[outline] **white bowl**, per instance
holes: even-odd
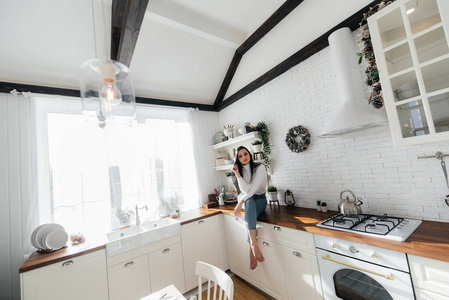
[[[246,134],[246,132],[245,128],[240,128],[239,127],[238,132],[242,135]]]

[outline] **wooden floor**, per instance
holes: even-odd
[[[248,283],[237,276],[235,274],[231,277],[234,283],[234,300],[272,300],[275,299],[254,287]],[[203,291],[202,298],[207,300],[207,290]],[[211,289],[211,299],[213,294],[213,289]]]

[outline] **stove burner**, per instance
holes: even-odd
[[[370,223],[372,224],[368,224],[364,227],[369,228],[376,228],[376,224]]]
[[[389,219],[387,218],[389,218],[387,214],[382,215],[384,216],[379,216],[378,215],[377,220],[381,221],[385,221]]]

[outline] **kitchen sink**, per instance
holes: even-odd
[[[125,228],[111,232],[107,234],[106,251],[107,258],[139,247],[140,247],[180,234],[180,221],[170,218],[164,218],[162,219]]]

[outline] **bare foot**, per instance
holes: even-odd
[[[253,253],[252,249],[251,248],[250,246],[250,270],[254,270],[257,266],[257,260]]]
[[[257,261],[262,262],[265,260],[263,255],[257,243],[253,244],[255,245],[251,244],[251,247],[253,254]]]

